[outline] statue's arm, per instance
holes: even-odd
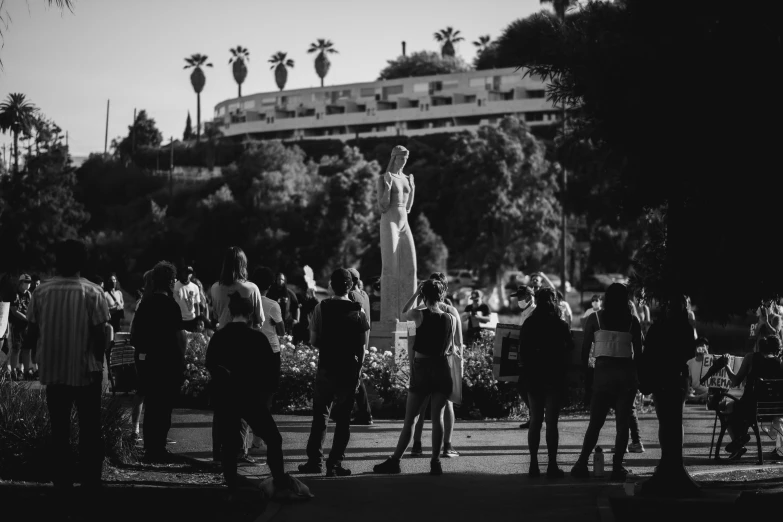
[[[411,191],[406,206],[407,213],[410,213],[412,208],[415,193],[415,189],[414,178],[412,174],[409,174],[408,177],[409,182]]]
[[[389,209],[390,205],[391,189],[391,182],[386,180],[386,176],[382,176],[378,178],[377,185],[377,191],[378,203],[381,213],[385,213]]]

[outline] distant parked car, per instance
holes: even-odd
[[[468,269],[457,269],[447,271],[448,283],[451,288],[467,287],[473,287],[478,284],[478,280],[474,272]]]

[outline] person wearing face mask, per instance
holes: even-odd
[[[110,323],[115,333],[120,331],[121,322],[124,318],[124,304],[122,292],[118,287],[118,282],[116,274],[113,273],[109,275],[105,284],[105,293],[109,306],[111,316]]]

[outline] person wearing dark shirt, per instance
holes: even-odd
[[[350,418],[355,394],[359,384],[362,365],[366,350],[365,341],[370,325],[361,305],[350,300],[348,294],[352,287],[352,276],[347,270],[339,269],[332,273],[330,283],[335,295],[316,305],[311,326],[311,344],[319,350],[319,357],[313,405],[313,419],[307,449],[308,462],[298,466],[302,473],[322,473],[323,445],[325,440],[328,420],[331,412],[336,425],[331,451],[326,463],[328,477],[350,475],[351,471],[342,467],[344,453],[350,438]]]
[[[288,288],[286,276],[281,273],[277,273],[275,282],[267,293],[266,297],[278,302],[283,316],[286,332],[291,332],[298,324],[300,320],[300,304],[295,292]]]
[[[316,287],[308,287],[304,295],[300,300],[301,305],[300,310],[300,320],[292,332],[294,346],[302,342],[309,342],[310,330],[310,319],[315,308],[319,302],[316,296]]]
[[[351,275],[353,288],[349,293],[349,299],[354,302],[361,304],[366,317],[370,318],[370,327],[372,327],[370,298],[363,288],[363,284],[360,277],[358,270],[354,268],[347,269]],[[355,418],[351,423],[353,425],[373,425],[371,408],[363,379],[361,378],[356,398],[357,403],[359,410]],[[366,334],[365,345],[369,347],[369,329]]]
[[[481,292],[475,289],[471,294],[471,303],[465,309],[465,313],[468,315],[467,320],[468,324],[467,333],[467,338],[470,342],[477,340],[480,335],[481,329],[481,324],[490,322],[490,310],[487,304],[481,302]]]
[[[639,367],[641,393],[652,393],[659,425],[658,433],[661,450],[661,457],[653,477],[643,484],[641,495],[688,497],[698,495],[699,487],[691,478],[684,466],[682,450],[684,434],[683,409],[688,389],[689,373],[687,362],[696,356],[697,334],[688,316],[686,295],[676,294],[663,305],[663,317],[652,324],[644,342],[644,349]]]
[[[152,281],[153,293],[142,300],[133,320],[132,342],[136,349],[139,360],[144,361],[144,373],[139,376],[138,390],[144,396],[145,410],[143,429],[144,437],[145,459],[155,462],[171,460],[171,455],[166,449],[167,435],[171,425],[171,416],[174,403],[184,379],[184,355],[187,343],[179,306],[173,298],[173,288],[176,281],[176,268],[171,264],[162,260],[153,268]]]
[[[530,415],[528,442],[531,460],[528,474],[532,478],[539,478],[538,453],[542,425],[546,420],[546,438],[548,457],[547,478],[559,478],[564,476],[564,472],[557,467],[557,454],[559,441],[558,424],[560,406],[565,393],[569,353],[574,348],[569,327],[561,317],[555,292],[550,289],[541,289],[535,294],[536,306],[530,317],[525,320],[520,331],[520,351],[519,355],[520,379],[528,396]]]
[[[229,311],[233,320],[214,334],[208,345],[206,356],[206,366],[211,375],[210,392],[213,397],[222,453],[221,458],[223,473],[230,492],[237,489],[237,455],[242,445],[236,434],[242,418],[252,429],[254,434],[262,439],[267,447],[267,459],[276,488],[289,488],[291,479],[284,471],[284,461],[281,435],[271,413],[268,398],[277,391],[280,374],[280,358],[274,353],[267,337],[263,332],[251,327],[254,306],[251,300],[236,292],[229,295]]]

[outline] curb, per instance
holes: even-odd
[[[761,465],[742,467],[721,468],[712,470],[702,470],[690,472],[690,476],[695,477],[705,475],[709,475],[727,473],[731,472],[764,470],[783,469],[782,464],[772,464],[768,465]]]

